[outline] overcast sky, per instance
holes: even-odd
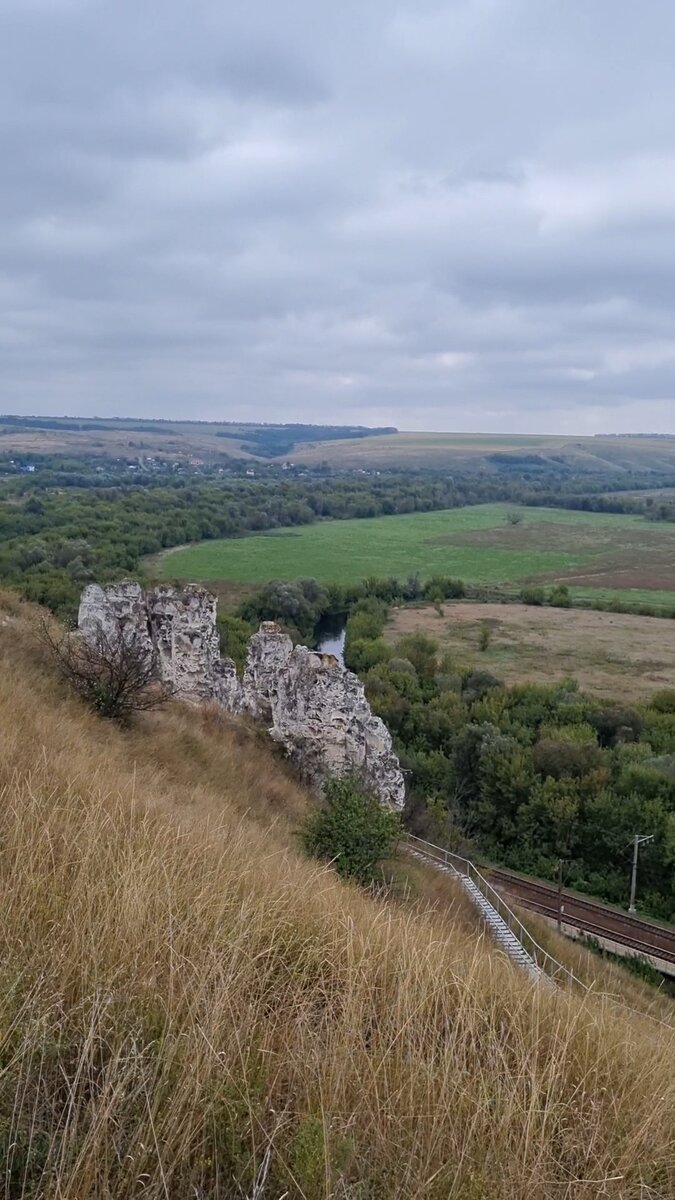
[[[579,432],[675,430],[675,3],[664,0],[457,0],[189,0],[0,0],[0,406],[3,412],[356,422],[412,429]]]

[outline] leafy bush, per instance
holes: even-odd
[[[345,661],[349,669],[361,674],[365,674],[373,667],[380,663],[386,662],[391,654],[391,647],[381,638],[361,638],[347,642],[345,652]]]
[[[655,753],[670,753],[675,747],[675,714],[660,712],[652,710],[647,710],[643,733],[643,739],[650,744]]]
[[[483,670],[478,670],[469,673],[465,679],[463,684],[462,697],[466,704],[470,704],[477,700],[483,699],[492,689],[496,689],[502,686],[501,681],[490,672]]]
[[[557,724],[552,723],[542,725],[539,730],[539,742],[549,739],[558,742],[574,742],[582,745],[588,743],[596,744],[596,732],[590,723],[585,721],[577,724]]]
[[[557,740],[547,738],[539,741],[534,748],[534,765],[537,772],[544,777],[551,777],[555,779],[570,778],[581,779],[602,764],[603,754],[596,742],[580,743],[569,739]]]
[[[357,640],[368,639],[375,639],[379,637],[386,621],[387,611],[385,604],[376,598],[372,597],[357,602],[352,611],[347,624],[347,636],[351,639]]]
[[[620,742],[637,740],[644,726],[644,719],[636,710],[629,708],[612,707],[598,710],[591,713],[589,718],[597,733],[598,739],[601,745],[607,747],[614,747]]]
[[[402,673],[406,673],[413,676],[416,676],[415,667],[409,659],[401,656],[394,656],[389,661],[389,669],[391,672]]]
[[[353,778],[331,779],[324,787],[322,806],[310,816],[303,834],[304,847],[314,856],[331,861],[339,874],[365,884],[372,882],[376,877],[377,865],[393,853],[400,833],[400,822],[396,813],[384,807]]]
[[[412,664],[417,674],[420,679],[430,679],[434,676],[437,664],[438,644],[435,639],[429,637],[423,633],[413,633],[400,638],[396,645],[396,656],[408,659]]]
[[[545,605],[545,592],[543,588],[531,586],[521,589],[520,594],[520,601],[524,604],[539,606]]]
[[[568,587],[564,585],[557,585],[552,591],[549,600],[550,605],[556,607],[561,607],[566,608],[571,607],[571,599]]]
[[[426,598],[434,600],[438,595],[441,599],[462,599],[466,594],[466,586],[462,580],[440,575],[436,575],[431,577],[427,582],[424,589],[424,594]]]
[[[480,627],[478,643],[480,652],[485,652],[489,647],[492,635],[492,628],[488,623],[484,622]]]
[[[664,775],[675,783],[675,754],[671,754],[648,758],[645,761],[647,766],[664,774]]]

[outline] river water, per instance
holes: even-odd
[[[344,617],[326,617],[321,620],[316,629],[316,648],[318,652],[333,654],[344,667],[344,651],[346,630]]]

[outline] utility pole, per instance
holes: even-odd
[[[636,834],[633,840],[633,855],[630,899],[628,911],[633,915],[636,911],[635,902],[638,859],[638,853],[640,844],[647,843],[654,840],[654,835],[645,835],[641,836]]]
[[[562,897],[563,873],[563,865],[564,861],[561,857],[558,861],[557,886],[557,925],[558,933],[562,933],[562,916],[564,909]]]

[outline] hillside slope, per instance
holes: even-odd
[[[170,709],[127,734],[96,719],[67,697],[31,644],[25,610],[9,598],[0,609],[0,787],[0,933],[0,1177],[7,1197],[309,1197],[493,1200],[660,1196],[675,1194],[675,1047],[668,1031],[595,1000],[532,987],[458,920],[365,894],[300,856],[294,831],[311,801],[273,756],[259,734],[230,724],[214,713]]]
[[[397,433],[371,436],[366,440],[344,440],[303,445],[292,450],[293,461],[298,464],[314,465],[325,462],[336,468],[421,468],[449,469],[459,472],[493,471],[508,469],[521,469],[557,473],[563,467],[581,475],[620,475],[626,471],[672,473],[675,468],[675,438],[580,436],[572,440],[562,435],[524,435],[410,432]]]

